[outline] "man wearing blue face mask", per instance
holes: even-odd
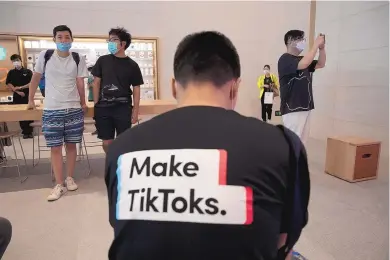
[[[70,51],[73,40],[72,33],[69,27],[65,25],[59,25],[53,29],[53,39],[57,46],[56,50],[41,51],[30,85],[29,100],[28,108],[35,109],[34,96],[43,73],[45,73],[45,101],[42,122],[42,129],[46,140],[47,146],[51,148],[51,161],[56,181],[56,185],[48,197],[48,201],[53,201],[58,199],[67,191],[75,191],[78,187],[72,178],[74,171],[77,153],[76,148],[76,143],[81,143],[84,125],[84,112],[86,109],[86,104],[84,84],[84,78],[88,76],[85,59],[76,53]],[[64,184],[62,166],[63,162],[62,155],[62,148],[64,141],[66,146],[67,177]]]
[[[309,136],[309,124],[310,112],[314,107],[312,87],[312,73],[316,70],[325,67],[326,60],[325,45],[325,36],[321,34],[316,39],[313,45],[304,56],[299,56],[305,48],[306,42],[304,32],[299,30],[291,30],[286,33],[284,37],[284,41],[288,51],[282,55],[278,62],[278,71],[280,82],[281,105],[280,106],[284,126],[296,133],[305,144]],[[319,54],[318,60],[314,60],[318,50]]]
[[[143,79],[140,68],[137,63],[125,54],[125,50],[130,46],[131,40],[131,35],[123,28],[114,28],[109,31],[108,48],[110,54],[99,57],[95,65],[92,70],[92,74],[94,77],[93,89],[94,93],[94,101],[95,105],[94,114],[98,136],[99,139],[103,140],[103,148],[105,152],[116,136],[120,134],[129,128],[138,121],[138,116],[140,97],[140,85],[143,85]]]
[[[17,54],[13,54],[10,58],[14,66],[14,69],[10,70],[7,75],[6,84],[9,90],[13,91],[13,104],[27,104],[28,102],[29,88],[29,84],[31,80],[33,74],[31,70],[24,68],[21,61],[21,56]],[[23,138],[25,139],[29,138],[33,138],[33,128],[29,125],[34,121],[20,121],[20,126],[22,130]]]

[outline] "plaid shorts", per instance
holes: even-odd
[[[82,137],[84,129],[84,114],[82,108],[69,108],[71,109],[51,110],[44,110],[42,118],[42,131],[46,140],[47,147],[51,147],[62,146],[64,142],[67,143],[79,143],[82,141]]]

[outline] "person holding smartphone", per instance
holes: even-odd
[[[325,35],[321,34],[315,39],[314,43],[304,56],[300,55],[306,48],[306,41],[304,32],[300,30],[292,30],[285,33],[284,40],[287,51],[279,58],[278,65],[278,71],[280,83],[281,97],[281,105],[280,107],[284,126],[296,133],[305,144],[309,136],[310,118],[310,113],[314,108],[314,103],[312,85],[313,73],[318,69],[324,68],[326,63],[325,40]],[[314,59],[319,52],[318,60]]]

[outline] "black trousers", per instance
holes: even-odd
[[[33,132],[33,128],[29,125],[34,121],[20,121],[19,123],[22,130],[22,134],[25,135],[32,134]],[[13,104],[28,104],[28,91],[25,92],[25,96],[23,97],[16,93],[13,94]]]
[[[264,104],[264,100],[265,92],[263,92],[263,94],[261,98],[261,105],[262,115],[262,119],[265,123],[267,120],[271,120],[272,114],[272,109],[273,105],[271,104]]]
[[[0,217],[0,258],[1,260],[11,240],[12,234],[12,227],[11,223],[7,219]]]

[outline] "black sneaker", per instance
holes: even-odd
[[[23,134],[23,139],[28,139],[29,137],[29,135],[27,134]]]

